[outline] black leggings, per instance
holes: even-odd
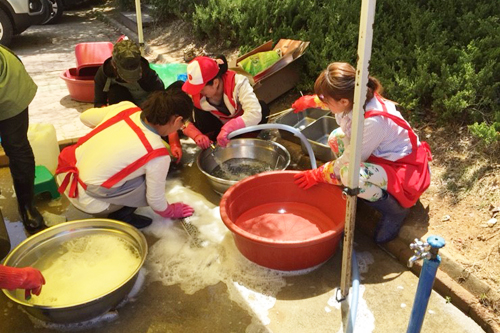
[[[217,136],[222,128],[223,124],[220,120],[209,112],[196,108],[194,108],[194,124],[201,132],[209,137],[211,141],[216,141]],[[263,124],[267,123],[270,112],[269,108],[265,102],[259,100],[262,110],[262,118],[259,124]],[[255,131],[257,132],[251,132],[255,138],[261,131]],[[247,134],[244,135],[247,136]]]
[[[13,117],[6,119],[0,121],[0,136],[4,150],[9,159],[9,165],[11,174],[13,179],[13,183],[19,205],[23,206],[32,202],[34,195],[35,164],[34,155],[27,136],[29,123],[28,108]]]

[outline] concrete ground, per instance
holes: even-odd
[[[115,313],[109,314],[94,327],[83,329],[84,332],[282,332],[340,332],[342,315],[334,296],[340,281],[341,250],[336,255],[314,271],[297,276],[278,276],[283,283],[273,293],[255,288],[249,293],[235,287],[236,281],[220,281],[189,295],[178,285],[167,286],[146,276],[142,290],[135,297],[135,301],[127,303]],[[79,114],[91,105],[72,101],[68,95],[66,87],[59,75],[63,70],[74,66],[74,47],[76,43],[90,41],[115,41],[121,33],[99,21],[86,19],[80,12],[67,12],[59,25],[33,27],[15,39],[11,47],[21,57],[40,89],[30,108],[30,122],[35,123],[52,123],[56,128],[57,137],[60,143],[68,143],[87,133],[88,129],[79,122]],[[355,238],[361,277],[361,285],[356,332],[401,332],[406,330],[418,281],[417,277],[388,252],[374,245],[364,233],[356,232]],[[482,328],[446,299],[433,291],[423,325],[422,332],[482,332]],[[8,167],[1,167],[0,172],[0,206],[14,246],[27,237],[19,220]],[[3,311],[0,332],[48,332],[55,328],[32,320],[16,305],[0,293],[0,307]],[[183,158],[184,166],[175,168],[168,178],[181,180],[184,185],[201,194],[211,203],[218,205],[219,197],[210,188],[192,160],[197,151],[194,147]],[[72,220],[90,217],[71,207],[65,198],[53,201],[45,194],[37,197],[37,205],[48,219],[55,219],[59,216]],[[399,240],[388,246],[388,250],[404,261],[410,257],[408,242],[397,246]],[[371,211],[364,211],[362,206],[358,214],[360,220],[373,220]],[[229,232],[225,237],[226,249],[237,252]],[[157,238],[145,230],[150,247],[156,243]],[[275,277],[275,271],[263,272],[263,279]],[[406,229],[404,240],[418,234]],[[289,146],[293,156],[298,156],[297,147]],[[445,278],[437,280],[436,285],[446,286]],[[300,165],[300,158],[296,157],[295,161]],[[263,302],[252,301],[262,298]],[[81,330],[73,326],[72,330]]]
[[[166,285],[150,279],[150,274],[146,275],[143,289],[129,302],[114,312],[108,314],[98,322],[85,328],[49,325],[34,320],[4,295],[0,294],[0,307],[3,311],[0,332],[50,332],[54,330],[78,330],[84,332],[159,332],[302,332],[342,332],[342,316],[339,303],[335,299],[336,291],[340,284],[341,250],[316,270],[294,276],[256,267],[238,254],[230,232],[226,230],[222,245],[225,253],[217,263],[222,271],[228,266],[241,265],[249,269],[246,276],[215,281],[191,295],[183,291],[182,284]],[[361,283],[355,332],[406,332],[419,279],[404,266],[376,245],[364,233],[357,233],[355,239],[355,249],[359,263]],[[422,329],[423,332],[459,333],[464,332],[484,332],[481,327],[436,292],[432,292]],[[208,186],[204,177],[193,162],[197,149],[192,147],[183,158],[183,166],[174,169],[168,178],[179,180],[217,206],[220,197]],[[17,215],[8,169],[3,167],[0,171],[0,185],[3,190],[0,202],[6,223],[13,242],[18,243],[26,236]],[[49,221],[56,216],[63,216],[70,220],[90,217],[69,206],[66,198],[51,200],[50,196],[44,194],[37,197],[37,205]],[[159,226],[154,225],[144,231],[151,247],[158,241],[151,231]],[[199,255],[213,250],[216,244],[211,244],[200,250]],[[154,258],[147,257],[145,267],[150,270],[153,264]],[[195,274],[201,274],[210,268],[201,265]],[[233,255],[237,256],[236,264],[227,258]],[[170,228],[180,228],[178,224],[173,224]]]

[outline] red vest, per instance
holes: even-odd
[[[388,177],[387,191],[396,198],[401,205],[406,208],[412,207],[417,201],[421,195],[430,186],[430,172],[428,162],[432,160],[432,157],[429,145],[425,142],[420,141],[420,146],[417,146],[417,136],[405,120],[387,112],[387,108],[379,95],[374,95],[382,105],[384,111],[372,110],[365,112],[365,118],[377,116],[382,116],[390,119],[399,126],[407,130],[412,148],[412,153],[396,161],[391,161],[371,155],[367,162],[382,166],[386,172]]]
[[[235,84],[235,78],[236,72],[228,70],[222,77],[224,84],[224,94],[228,99],[232,106],[236,110],[235,114],[229,115],[223,113],[217,110],[214,106],[212,110],[204,110],[210,112],[215,116],[220,119],[226,120],[234,118],[243,114],[243,110],[238,108],[238,103],[234,100],[233,95]],[[192,97],[193,103],[196,108],[203,110],[201,105],[201,101],[202,95],[198,93]]]
[[[87,186],[79,177],[79,172],[76,166],[76,158],[75,153],[76,149],[98,133],[122,120],[128,124],[136,134],[146,149],[147,153],[118,172],[105,181],[101,186],[109,189],[117,183],[156,157],[168,155],[168,150],[164,148],[153,149],[142,130],[137,124],[133,122],[130,116],[135,113],[142,110],[137,107],[133,107],[119,113],[98,126],[86,135],[78,140],[76,144],[65,148],[60,154],[58,160],[58,166],[56,170],[56,175],[62,173],[67,173],[58,190],[60,193],[64,193],[68,185],[70,186],[69,197],[74,198],[78,198],[78,182],[85,190]]]

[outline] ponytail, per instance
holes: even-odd
[[[367,102],[373,98],[375,93],[382,95],[383,89],[383,88],[379,80],[373,77],[369,76],[368,79],[366,100]]]
[[[221,54],[222,55],[218,55],[215,59],[217,64],[218,64],[219,70],[216,76],[212,79],[205,84],[207,85],[213,85],[213,83],[214,79],[219,78],[219,79],[227,72],[228,68],[228,64],[227,60],[225,56]]]
[[[217,77],[221,77],[227,72],[228,68],[228,64],[227,60],[225,56],[221,54],[216,57],[216,60],[219,66],[219,71],[217,75]]]

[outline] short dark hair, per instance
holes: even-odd
[[[170,121],[172,117],[181,116],[184,121],[190,118],[193,108],[193,103],[190,97],[185,93],[182,90],[183,81],[176,81],[169,86],[166,90],[152,92],[144,102],[142,103],[141,108],[144,116],[148,122],[154,125],[164,125]]]

